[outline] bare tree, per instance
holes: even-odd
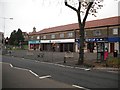
[[[79,54],[78,64],[83,64],[84,62],[84,40],[85,42],[84,34],[84,29],[85,31],[84,27],[85,29],[86,20],[88,16],[88,14],[90,14],[96,16],[97,10],[100,9],[102,9],[100,8],[104,6],[100,3],[104,1],[102,0],[76,0],[78,1],[74,0],[65,0],[65,5],[67,6],[76,12],[77,14],[79,26],[79,32],[80,38],[79,36],[80,42],[80,43],[79,47],[80,45],[79,49],[80,47]],[[75,2],[74,3],[74,4],[71,3]],[[83,20],[82,18],[83,15]]]

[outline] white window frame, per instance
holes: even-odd
[[[43,39],[46,39],[46,35],[45,36],[44,34]]]
[[[64,36],[64,33],[60,33],[60,38],[64,38],[65,34]]]
[[[85,33],[85,36],[87,36],[87,32],[85,31],[84,35]]]
[[[117,35],[118,33],[118,28],[114,28],[112,29],[113,31],[113,35]]]
[[[40,36],[37,36],[37,39],[40,39]]]
[[[69,32],[67,33],[68,37],[73,37],[73,32]]]
[[[53,40],[55,38],[55,34],[52,34],[51,37]]]
[[[93,33],[94,36],[100,36],[101,34],[101,30],[94,30]]]
[[[33,36],[31,36],[31,39],[33,39]]]

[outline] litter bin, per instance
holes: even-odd
[[[118,53],[118,51],[116,49],[113,54],[114,57],[117,57]]]

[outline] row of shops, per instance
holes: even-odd
[[[32,50],[36,50],[47,51],[51,51],[64,52],[68,51],[75,52],[79,52],[79,46],[80,44],[79,39],[58,39],[56,40],[33,40],[29,41],[29,49]],[[109,37],[107,38],[89,38],[85,39],[85,45],[84,50],[88,52],[96,52],[97,50],[97,49],[107,48],[109,53],[111,53],[115,51],[116,49],[119,53],[120,47],[120,37]],[[103,46],[104,43],[104,48]],[[99,44],[99,48],[98,47]]]
[[[85,33],[84,48],[84,52],[90,52],[92,53],[97,52],[97,54],[98,58],[103,58],[104,54],[107,50],[108,53],[114,53],[116,50],[119,54],[120,52],[120,22],[117,21],[120,19],[120,16],[115,16],[117,17],[112,17],[103,19],[90,21],[86,22],[85,30],[84,35]],[[36,50],[47,51],[64,52],[69,52],[67,51],[75,52],[79,52],[80,43],[79,36],[80,38],[79,32],[80,34],[79,27],[78,23],[73,23],[75,24],[70,24],[66,25],[58,26],[44,29],[38,32],[35,32],[35,28],[33,28],[33,32],[30,34],[28,35],[30,36],[29,43],[29,50]],[[107,57],[107,52],[106,55]]]

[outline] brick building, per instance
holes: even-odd
[[[29,49],[40,49],[46,51],[53,51],[51,50],[55,49],[55,51],[63,52],[65,51],[78,52],[79,50],[80,41],[79,38],[79,28],[78,23],[73,23],[75,24],[70,24],[66,25],[58,26],[50,28],[47,28],[40,31],[36,32],[36,28],[33,28],[33,32],[31,33],[29,33]],[[96,52],[98,44],[102,46],[104,42],[104,47],[108,49],[110,53],[114,52],[114,50],[118,50],[119,52],[120,46],[120,24],[119,19],[120,21],[120,16],[115,16],[117,17],[112,17],[103,19],[90,21],[86,22],[85,31],[85,45],[84,49],[85,51]]]

